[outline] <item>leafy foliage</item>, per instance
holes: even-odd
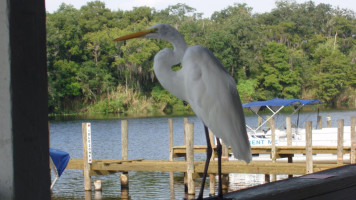
[[[152,59],[159,50],[172,45],[162,40],[134,40],[118,43],[113,42],[113,38],[144,29],[156,23],[168,23],[178,29],[184,36],[189,45],[201,44],[211,50],[237,82],[237,87],[243,102],[255,100],[264,100],[270,98],[317,98],[334,105],[347,102],[355,102],[356,94],[356,47],[356,21],[354,12],[346,9],[333,8],[327,4],[316,4],[311,1],[299,4],[294,1],[284,0],[276,2],[276,8],[270,12],[261,14],[252,14],[252,9],[245,4],[234,4],[223,10],[215,12],[210,19],[202,19],[202,13],[197,13],[195,8],[180,3],[161,10],[145,7],[137,7],[130,11],[112,11],[99,1],[89,2],[79,10],[70,5],[62,4],[55,13],[47,13],[47,44],[49,95],[49,112],[63,112],[85,110],[96,112],[152,112],[156,110],[166,112],[187,111],[189,107],[163,89],[155,78]],[[174,66],[174,70],[179,70],[180,66]]]

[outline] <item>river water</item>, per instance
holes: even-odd
[[[72,158],[83,158],[81,124],[84,122],[91,122],[91,127],[93,159],[121,159],[121,118],[116,117],[102,119],[72,119],[50,120],[50,147],[68,152]],[[148,160],[168,160],[169,156],[168,127],[168,117],[150,117],[146,118],[128,118],[129,129],[128,154],[129,159],[133,159],[142,158]],[[184,199],[183,173],[174,173],[174,193],[170,193],[170,180],[169,172],[129,172],[129,193],[131,199]],[[77,170],[67,169],[62,175],[55,185],[52,194],[52,199],[84,199],[85,195],[84,188],[84,183],[82,170]],[[102,194],[103,199],[121,199],[120,184],[120,173],[115,174],[102,176],[93,176],[92,181],[97,180],[101,180],[103,189]],[[234,174],[230,179],[229,191],[231,191],[256,185],[263,184],[264,180],[264,175],[246,174]],[[350,116],[356,116],[356,110],[335,110],[321,111],[319,115],[323,118],[323,127],[326,127],[326,117],[330,114],[332,121],[332,127],[336,127],[338,119],[344,119],[345,126],[350,125]],[[176,146],[184,144],[183,131],[184,117],[170,117],[173,119],[174,145]],[[189,116],[189,122],[194,122],[194,145],[205,145],[205,139],[203,125],[195,116]],[[299,126],[304,127],[305,121],[313,121],[314,128],[316,124],[316,111],[312,112],[302,112],[299,117]],[[256,116],[248,114],[246,116],[246,123],[251,126],[256,126],[257,120]],[[277,127],[283,127],[285,118],[289,113],[283,113],[276,118]],[[195,154],[195,160],[205,160],[205,154]],[[196,179],[196,195],[200,187],[200,179]],[[204,197],[209,195],[208,183],[205,187]],[[297,119],[297,114],[292,119],[292,123],[296,123]],[[284,178],[287,176],[281,176],[278,178]]]

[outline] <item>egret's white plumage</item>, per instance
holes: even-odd
[[[188,47],[182,35],[174,28],[166,24],[157,24],[147,30],[158,30],[155,32],[145,35],[146,38],[159,38],[171,42],[173,45],[174,49],[165,48],[158,53],[154,59],[154,71],[162,86],[169,91],[175,96],[189,103],[199,119],[218,137],[222,139],[224,143],[232,147],[232,150],[236,158],[247,162],[251,162],[251,152],[248,137],[246,132],[245,121],[241,104],[234,79],[228,74],[219,61],[207,48],[199,45]],[[182,64],[182,68],[178,71],[173,71],[171,67],[180,63]]]
[[[119,41],[139,37],[163,39],[173,44],[174,49],[166,48],[157,53],[154,59],[154,71],[161,85],[175,96],[188,102],[197,116],[217,137],[222,139],[224,143],[232,147],[233,154],[238,159],[243,160],[248,163],[252,160],[250,145],[246,131],[244,115],[234,79],[228,74],[219,61],[207,48],[199,45],[188,47],[182,35],[175,29],[169,25],[165,24],[157,24],[144,31],[133,34],[116,39],[115,41]],[[171,67],[178,64],[181,63],[183,67],[178,71],[173,71]]]

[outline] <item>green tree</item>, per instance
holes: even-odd
[[[259,99],[266,99],[278,97],[279,98],[295,98],[300,94],[301,82],[299,71],[289,63],[290,59],[288,49],[285,45],[275,42],[271,42],[264,47],[262,51],[263,62],[261,68],[259,76],[256,77],[260,85],[259,89],[260,95]]]
[[[356,23],[355,12],[345,9],[334,8],[328,4],[317,4],[311,1],[301,3],[291,0],[276,1],[276,8],[269,12],[261,14],[253,14],[252,8],[245,4],[235,4],[215,13],[209,18],[202,19],[202,13],[197,13],[195,8],[181,3],[159,10],[147,7],[137,7],[129,11],[118,10],[112,11],[105,7],[105,3],[98,1],[89,2],[78,10],[70,5],[63,4],[53,13],[47,13],[47,50],[49,90],[49,106],[50,112],[76,111],[83,106],[98,104],[97,108],[106,112],[122,112],[134,105],[138,110],[137,97],[147,103],[151,101],[157,105],[141,106],[150,111],[152,107],[169,112],[188,108],[182,102],[169,96],[156,79],[153,70],[153,57],[161,49],[173,46],[162,40],[144,40],[140,39],[117,43],[113,42],[114,38],[144,29],[158,23],[168,23],[178,29],[189,45],[202,45],[211,50],[237,82],[237,86],[244,102],[278,97],[283,98],[320,98],[330,104],[337,104],[341,102],[354,102],[356,95],[356,61]],[[174,70],[179,70],[180,66],[174,66]],[[122,99],[123,94],[128,98]]]
[[[315,89],[315,93],[317,97],[329,103],[336,104],[338,96],[347,88],[347,81],[348,73],[350,73],[350,60],[343,54],[339,51],[337,46],[331,38],[325,43],[319,45],[314,54],[315,62],[314,67],[313,65],[314,73],[312,80],[314,81]]]

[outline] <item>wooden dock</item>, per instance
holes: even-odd
[[[172,172],[187,172],[187,161],[175,161],[153,160],[146,160],[140,159],[123,161],[121,160],[93,159],[90,174],[91,176],[102,175],[121,172],[136,171],[149,171]],[[241,173],[264,174],[300,174],[298,175],[306,174],[306,170],[305,163],[291,163],[275,162],[277,163],[268,162],[254,161],[249,164],[239,161],[222,161],[222,173],[228,174],[229,173]],[[83,159],[79,159],[71,158],[66,169],[83,169]],[[337,164],[313,164],[313,170],[316,172],[341,166]],[[194,173],[203,173],[205,161],[194,161]],[[209,168],[208,173],[215,174],[217,173],[217,161],[211,161]]]
[[[134,171],[152,171],[175,172],[186,172],[187,168],[187,162],[174,160],[173,161],[163,160],[146,160],[142,159],[126,160],[96,159],[92,160],[90,176],[102,175],[121,172]],[[265,174],[297,174],[299,175],[306,174],[306,166],[305,162],[298,162],[288,163],[277,160],[277,162],[265,161],[254,161],[249,164],[241,161],[222,161],[222,173],[242,173]],[[276,146],[276,157],[279,158],[292,157],[296,154],[306,154],[306,149],[302,146]],[[342,166],[334,161],[328,160],[330,161],[316,162],[314,160],[313,169],[314,172]],[[314,146],[312,152],[314,154],[337,154],[337,146]],[[272,149],[271,146],[252,146],[251,148],[253,154],[271,154]],[[83,159],[75,158],[71,158],[66,169],[83,169]],[[173,148],[173,158],[186,156],[186,146],[177,146]],[[203,173],[204,165],[204,161],[194,161],[194,168],[195,173]],[[208,172],[213,174],[217,173],[217,161],[211,161]],[[194,153],[206,153],[206,145],[196,145],[194,148]],[[344,147],[343,152],[350,155],[351,147]],[[345,164],[351,163],[345,160]],[[231,148],[229,148],[229,152],[231,153]]]
[[[173,147],[173,132],[172,119],[169,119],[169,160],[162,160],[128,159],[128,129],[127,120],[122,120],[121,139],[122,160],[100,159],[93,159],[91,153],[91,131],[89,123],[82,123],[83,133],[83,152],[84,158],[71,158],[66,169],[79,169],[84,171],[84,187],[86,191],[91,191],[91,176],[96,176],[117,173],[121,173],[120,177],[121,181],[121,192],[122,196],[128,196],[128,171],[149,171],[170,172],[170,176],[173,181],[173,172],[184,172],[185,174],[188,194],[194,198],[195,188],[193,179],[198,177],[203,173],[205,161],[198,161],[194,160],[194,153],[206,153],[207,148],[206,145],[198,145],[194,146],[193,124],[186,122],[184,131],[185,142],[185,146],[177,146]],[[340,127],[338,133],[338,146],[312,146],[312,135],[311,122],[306,122],[306,146],[276,146],[274,138],[275,138],[273,120],[272,121],[272,145],[268,146],[251,146],[252,154],[256,155],[263,154],[267,154],[271,156],[263,161],[254,159],[251,163],[248,164],[242,161],[232,160],[228,160],[229,153],[232,153],[230,148],[223,145],[223,151],[222,172],[225,177],[230,173],[265,174],[265,178],[266,182],[275,181],[277,174],[295,175],[303,175],[322,171],[343,166],[350,163],[355,163],[356,159],[355,153],[356,141],[356,134],[354,128],[351,132],[351,146],[343,146],[342,137],[343,139],[343,121],[340,121]],[[208,171],[210,179],[210,194],[215,195],[215,174],[217,174],[217,162],[212,158]],[[318,155],[321,154],[333,154],[338,156],[335,160],[313,161],[313,155]],[[293,161],[295,154],[305,154],[305,160]],[[228,180],[223,182],[223,189],[228,187]],[[211,143],[214,150],[213,158],[216,157],[215,144]],[[344,160],[344,154],[349,154],[349,160]],[[174,160],[178,157],[185,157],[185,160]],[[352,117],[352,126],[355,127],[355,119]],[[211,141],[214,141],[212,133],[210,133]],[[288,158],[287,160],[281,158]]]

